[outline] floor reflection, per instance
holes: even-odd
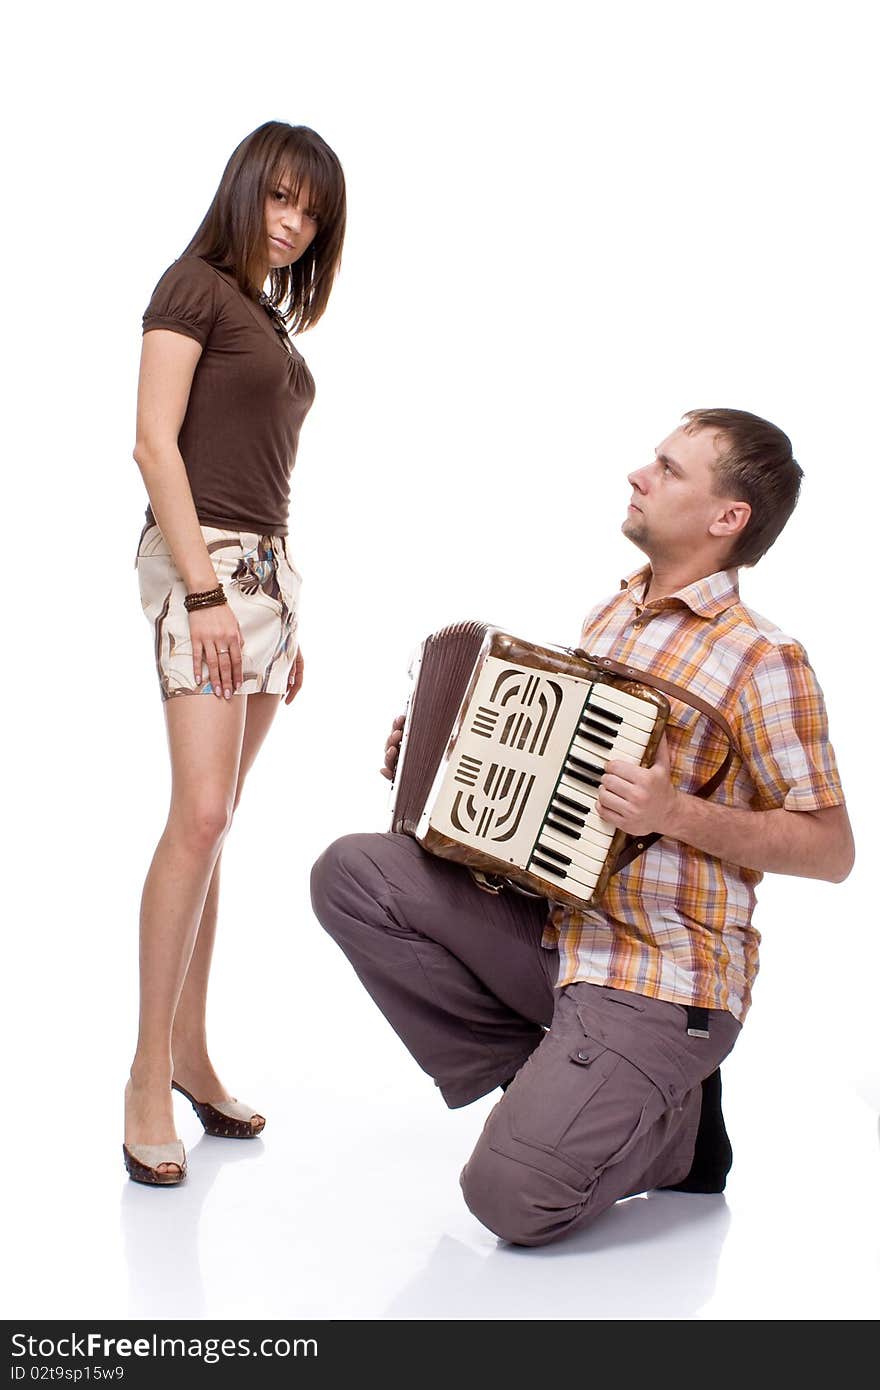
[[[382,1316],[389,1319],[503,1319],[547,1317],[557,1319],[680,1319],[692,1317],[713,1296],[721,1252],[731,1219],[724,1197],[654,1192],[618,1203],[589,1229],[548,1246],[527,1248],[492,1240],[484,1253],[446,1236],[441,1239],[426,1265],[392,1301]]]
[[[178,1187],[153,1188],[127,1180],[122,1188],[121,1217],[124,1256],[128,1271],[130,1316],[144,1318],[202,1318],[212,1316],[206,1304],[199,1249],[199,1230],[204,1204],[221,1170],[233,1164],[255,1161],[265,1151],[262,1139],[232,1142],[204,1135],[187,1149],[188,1172],[185,1182]]]

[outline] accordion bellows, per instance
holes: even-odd
[[[532,644],[484,624],[466,621],[428,636],[412,665],[413,684],[394,782],[392,830],[413,835],[426,850],[486,874],[495,874],[551,900],[582,907],[599,900],[628,837],[600,819],[594,803],[606,761],[617,758],[650,766],[670,710],[665,696],[652,688],[602,671],[601,658],[584,658],[565,649]]]

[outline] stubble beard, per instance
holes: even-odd
[[[648,530],[643,518],[639,516],[627,516],[623,522],[621,528],[622,534],[640,549],[647,550]]]

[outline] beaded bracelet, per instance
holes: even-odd
[[[212,599],[203,599],[193,603],[185,603],[185,608],[188,613],[209,607],[221,605],[228,603],[225,594]]]
[[[196,592],[186,595],[184,599],[184,606],[187,612],[197,609],[226,603],[227,599],[222,584],[212,590]]]

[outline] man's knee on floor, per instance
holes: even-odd
[[[588,1193],[570,1185],[561,1178],[543,1172],[493,1149],[480,1142],[460,1175],[460,1183],[466,1204],[474,1216],[498,1236],[512,1243],[530,1246],[546,1244],[566,1234],[582,1211]]]

